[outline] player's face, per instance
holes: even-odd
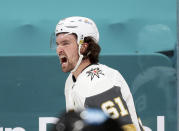
[[[79,57],[78,52],[78,46],[76,36],[71,34],[59,34],[56,38],[57,47],[56,51],[60,61],[63,73],[64,72],[71,72],[69,71],[73,70],[77,63]]]

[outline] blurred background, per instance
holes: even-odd
[[[100,58],[100,62],[119,70],[128,83],[134,98],[137,111],[144,125],[155,131],[159,125],[157,122],[157,116],[164,116],[165,126],[165,131],[177,131],[177,74],[176,70],[177,28],[177,0],[123,0],[113,0],[109,1],[95,0],[68,0],[64,1],[60,0],[5,0],[1,0],[0,5],[0,131],[5,131],[5,128],[12,128],[21,127],[28,131],[37,131],[39,128],[39,117],[57,117],[59,113],[65,110],[64,86],[66,78],[68,74],[61,72],[56,51],[50,49],[50,36],[54,31],[56,25],[60,19],[71,16],[82,16],[91,18],[95,21],[99,29],[100,35],[100,39],[99,43],[102,49]]]

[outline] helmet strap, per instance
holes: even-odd
[[[77,63],[75,67],[71,72],[71,73],[75,72],[81,63],[81,62],[83,58],[83,56],[80,52],[82,44],[79,44],[78,50],[79,58]]]

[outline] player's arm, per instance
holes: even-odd
[[[129,111],[127,104],[123,98],[122,94],[121,93],[121,88],[116,86],[115,86],[110,89],[102,93],[86,98],[85,103],[85,107],[88,108],[98,108],[102,109],[105,113],[109,114],[111,118],[116,119],[120,125],[121,128],[125,131],[136,131],[136,127],[135,127],[130,114]]]

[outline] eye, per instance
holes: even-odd
[[[63,42],[62,45],[64,46],[69,45],[69,42]]]
[[[57,47],[59,44],[57,41],[56,43]]]

